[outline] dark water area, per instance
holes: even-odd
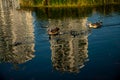
[[[15,10],[11,9],[7,10],[0,9],[0,80],[120,80],[120,24],[120,6],[113,6],[108,6],[93,7],[73,8],[45,8],[23,9]],[[92,22],[93,23],[99,21],[99,20],[103,22],[102,28],[93,29],[95,28],[88,28],[87,23]],[[60,28],[60,34],[56,35],[48,35],[48,29],[52,29],[56,27]]]

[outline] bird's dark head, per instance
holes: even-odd
[[[61,30],[57,27],[54,29],[59,30]]]

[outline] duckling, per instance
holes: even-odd
[[[93,28],[100,28],[102,26],[102,22],[98,22],[94,23],[90,23],[89,22],[88,27]]]
[[[78,36],[80,34],[76,31],[71,30],[70,33],[73,37]]]
[[[16,42],[12,45],[15,46],[17,46],[23,44],[22,42]]]
[[[54,35],[58,34],[60,29],[57,27],[53,29],[49,29],[48,32],[49,35]]]

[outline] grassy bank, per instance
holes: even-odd
[[[97,6],[101,5],[116,4],[120,4],[120,0],[20,0],[20,5],[23,7],[74,7],[89,6]]]

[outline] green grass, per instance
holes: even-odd
[[[120,0],[20,0],[20,5],[23,7],[74,7],[89,6],[96,6],[101,5],[116,4],[120,4]]]

